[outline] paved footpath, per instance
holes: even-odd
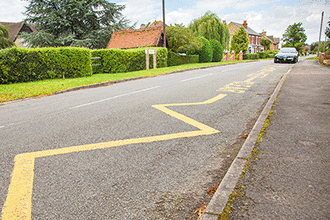
[[[270,119],[270,124],[261,142],[257,147],[258,153],[254,155],[244,177],[240,179],[236,187],[240,194],[232,203],[232,209],[229,214],[229,219],[305,219],[330,220],[330,68],[319,65],[316,60],[304,60],[293,67],[284,84],[273,109],[273,114]]]

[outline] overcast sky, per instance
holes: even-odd
[[[273,35],[276,37],[281,37],[288,26],[295,23],[302,22],[306,34],[308,38],[306,43],[310,43],[318,41],[322,11],[325,11],[323,30],[330,19],[330,0],[165,0],[166,20],[167,25],[177,23],[187,25],[194,19],[201,17],[205,12],[210,11],[217,14],[221,20],[226,20],[228,25],[231,21],[241,23],[247,19],[248,26],[257,32],[267,31],[267,35]],[[162,20],[162,0],[108,0],[111,2],[127,6],[123,13],[132,23],[136,22],[138,27],[143,23],[152,22],[156,20]],[[23,14],[28,3],[26,0],[0,0],[0,21],[13,22],[23,21],[25,17]],[[321,37],[324,41],[324,30]]]

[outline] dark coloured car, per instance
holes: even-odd
[[[281,48],[275,56],[274,61],[274,63],[285,62],[297,63],[298,61],[298,53],[296,49],[295,48],[291,48],[287,47],[289,48]]]

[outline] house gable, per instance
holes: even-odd
[[[246,21],[244,21],[243,24],[241,24],[234,22],[230,22],[227,27],[228,27],[230,34],[230,43],[233,36],[239,29],[242,25],[245,30],[248,36],[249,40],[249,44],[248,53],[252,53],[261,52],[259,51],[263,50],[263,46],[261,46],[261,35],[257,33],[257,32],[248,27],[248,25]]]
[[[30,33],[34,31],[33,28],[32,28],[24,22],[16,22],[18,23],[12,22],[0,22],[3,25],[9,27],[9,39],[14,42],[15,42],[18,37],[21,34],[19,33],[25,32]]]

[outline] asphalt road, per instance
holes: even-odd
[[[226,163],[235,156],[241,137],[250,129],[281,77],[293,64],[275,64],[269,60],[197,70],[131,81],[110,86],[83,90],[7,104],[0,107],[0,205],[2,209],[2,218],[63,219],[197,219],[195,211],[199,204],[207,202],[207,190],[214,185],[225,171]]]

